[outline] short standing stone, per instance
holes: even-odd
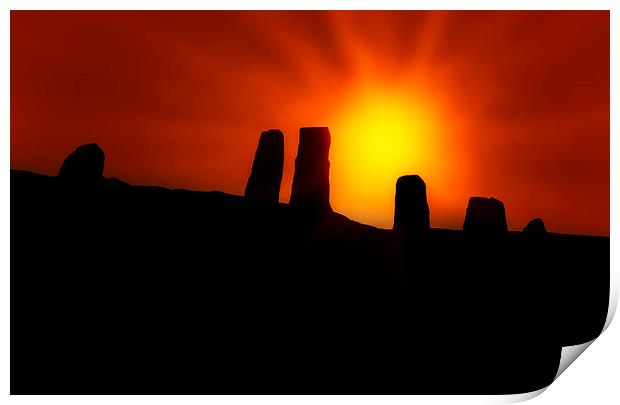
[[[408,175],[400,177],[397,181],[396,186],[394,223],[394,229],[405,229],[415,231],[423,231],[430,229],[430,213],[426,195],[426,187],[425,183],[419,175]]]
[[[329,197],[330,192],[329,177],[330,163],[328,159],[331,139],[329,129],[325,127],[300,128],[299,145],[295,165],[295,170],[290,201],[290,206],[307,211],[318,212],[332,212]]]
[[[540,218],[535,218],[528,223],[523,230],[524,233],[531,235],[543,235],[547,233],[543,220]]]
[[[279,194],[283,172],[284,156],[284,138],[282,132],[276,129],[272,129],[267,131],[262,132],[259,141],[253,162],[252,169],[245,191],[245,196],[249,199],[259,202],[276,204],[279,200]]]
[[[503,202],[494,198],[475,197],[471,197],[467,206],[466,215],[463,227],[464,231],[475,233],[498,233],[507,232],[507,225],[505,209]]]
[[[62,165],[58,174],[58,177],[65,181],[83,184],[92,184],[98,182],[103,179],[103,175],[105,156],[103,150],[95,143],[78,146],[72,153],[67,156]]]

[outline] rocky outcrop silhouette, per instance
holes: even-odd
[[[524,227],[523,232],[530,235],[544,235],[547,233],[543,220],[540,218],[536,218],[532,220]]]
[[[71,153],[65,159],[58,173],[58,178],[67,182],[83,185],[90,185],[99,183],[103,178],[105,155],[102,149],[96,143],[92,143],[79,146]]]
[[[251,173],[246,186],[245,195],[250,200],[263,203],[274,204],[278,203],[281,182],[283,173],[284,155],[284,137],[282,132],[276,129],[272,129],[267,131],[262,132],[259,141],[252,167]]]
[[[330,187],[329,182],[329,171],[330,163],[328,159],[331,139],[329,129],[325,127],[309,127],[300,129],[299,143],[295,166],[295,170],[290,201],[290,206],[300,209],[316,213],[332,211],[329,200]]]
[[[470,197],[466,212],[466,216],[462,230],[473,233],[502,233],[507,232],[507,225],[505,209],[503,202],[494,198],[476,197]]]
[[[404,229],[414,231],[424,231],[430,229],[430,213],[426,195],[426,187],[425,183],[421,177],[417,175],[408,175],[398,178],[396,185],[394,223],[394,229]]]

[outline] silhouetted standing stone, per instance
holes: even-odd
[[[299,146],[295,163],[295,170],[290,201],[292,207],[314,212],[332,212],[329,200],[329,170],[330,164],[328,158],[331,139],[329,129],[325,127],[300,128]]]
[[[479,233],[498,233],[507,232],[507,225],[505,209],[502,201],[493,198],[475,197],[471,197],[467,207],[465,221],[463,227],[464,231]]]
[[[414,231],[422,231],[430,229],[430,213],[426,195],[426,185],[420,176],[416,175],[401,176],[397,181],[396,187],[394,222],[394,229],[406,229]]]
[[[245,196],[251,200],[266,203],[278,204],[281,181],[283,173],[284,155],[284,137],[280,130],[272,129],[267,131],[262,132],[259,141],[252,167],[252,170],[245,191]]]
[[[535,218],[528,223],[523,230],[523,232],[528,234],[531,235],[545,235],[547,231],[546,230],[543,220],[540,218]]]
[[[92,184],[102,180],[104,167],[105,156],[103,150],[95,143],[78,146],[72,153],[67,156],[62,165],[58,174],[58,177],[65,181],[83,184]]]

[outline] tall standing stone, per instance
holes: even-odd
[[[332,212],[329,200],[329,173],[330,163],[328,159],[331,140],[329,129],[325,127],[309,127],[300,129],[299,143],[295,166],[295,170],[290,201],[290,206],[300,209],[313,212]]]
[[[67,157],[64,161],[57,176],[64,181],[72,183],[87,185],[95,184],[103,179],[103,175],[105,155],[102,149],[96,143],[92,143],[79,146],[71,153]]]
[[[252,166],[252,170],[245,189],[245,195],[248,199],[262,203],[275,204],[279,202],[279,195],[283,172],[284,156],[284,139],[283,134],[280,130],[274,129],[262,132],[259,141]]]
[[[463,227],[464,231],[475,233],[485,234],[494,233],[492,234],[507,232],[507,225],[505,209],[503,202],[494,198],[475,197],[471,197],[467,206],[466,215]]]
[[[414,231],[422,231],[430,229],[430,212],[426,195],[426,187],[425,183],[421,177],[417,175],[409,175],[398,178],[396,185],[394,222],[394,229],[404,229]]]

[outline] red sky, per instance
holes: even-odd
[[[404,174],[420,174],[426,180],[433,227],[461,228],[469,195],[493,196],[505,202],[509,229],[520,230],[534,217],[542,217],[550,231],[609,236],[609,11],[396,12],[277,12],[255,11],[208,12],[11,12],[11,18],[11,167],[55,175],[66,155],[81,143],[96,142],[106,151],[106,175],[133,183],[243,194],[259,135],[262,130],[279,127],[285,134],[285,169],[280,200],[289,200],[299,126],[329,126],[332,134],[330,182],[333,208],[355,220],[390,229],[396,178]]]

